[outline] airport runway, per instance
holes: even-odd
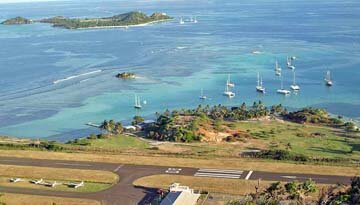
[[[158,174],[180,175],[202,177],[222,178],[250,180],[255,180],[259,179],[267,181],[291,181],[295,180],[302,181],[311,178],[317,183],[332,184],[340,183],[349,184],[351,177],[326,175],[297,174],[265,172],[250,170],[219,169],[205,168],[166,167],[159,166],[137,165],[121,164],[79,161],[57,160],[45,160],[25,158],[0,157],[0,164],[30,166],[64,168],[95,170],[104,170],[114,172],[120,176],[120,181],[109,189],[94,193],[54,192],[56,191],[37,190],[20,188],[0,187],[0,192],[20,193],[25,194],[53,196],[79,198],[95,199],[106,205],[139,205],[146,204],[147,201],[154,196],[156,189],[141,187],[134,187],[131,183],[135,180],[142,177]]]

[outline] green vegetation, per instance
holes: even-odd
[[[39,22],[46,23],[50,23],[54,25],[52,26],[59,27],[63,27],[69,29],[89,28],[100,27],[108,27],[127,26],[136,25],[172,19],[172,18],[163,13],[155,13],[150,16],[138,11],[135,11],[113,16],[112,17],[98,18],[73,19],[60,16],[42,20]]]
[[[0,24],[8,25],[12,25],[27,24],[31,24],[32,22],[31,20],[21,17],[14,17],[16,18],[12,18],[4,21]]]
[[[316,192],[317,190],[315,183],[311,180],[307,180],[301,183],[295,181],[287,183],[283,185],[279,182],[274,183],[264,190],[260,191],[258,187],[255,186],[256,192],[248,195],[242,200],[231,201],[226,204],[229,205],[267,205],[290,204],[308,205],[312,204],[325,205],[358,205],[360,202],[360,178],[355,176],[352,180],[351,186],[339,185],[331,186],[322,188],[319,195],[316,199],[312,199],[311,194]]]
[[[116,76],[117,78],[126,79],[134,79],[136,77],[135,73],[123,72],[122,73],[118,73]]]

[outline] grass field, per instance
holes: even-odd
[[[221,168],[219,169],[229,168],[245,170],[252,170],[272,172],[302,173],[315,174],[322,174],[346,176],[351,176],[360,175],[360,167],[355,167],[319,165],[295,164],[278,161],[258,160],[239,158],[215,158],[208,159],[190,158],[176,157],[154,156],[117,155],[104,154],[74,153],[49,152],[37,151],[25,151],[19,152],[15,150],[0,150],[0,156],[28,158],[45,159],[57,159],[81,161],[106,162],[145,165],[174,166],[205,168]]]
[[[26,166],[0,165],[0,186],[26,188],[47,190],[56,191],[86,192],[95,192],[99,191],[104,190],[110,187],[120,179],[116,174],[107,171],[87,170],[81,170],[58,168],[34,167]],[[42,179],[47,182],[51,183],[55,181],[62,184],[53,188],[43,185],[36,185],[29,182],[35,179],[37,180]],[[65,183],[74,182],[80,182],[85,181],[85,186],[76,189],[68,187]],[[20,182],[15,183],[11,183],[8,179],[18,177],[24,180]]]
[[[5,205],[54,205],[52,204],[61,205],[100,205],[100,202],[94,200],[84,199],[67,198],[55,197],[40,196],[30,195],[20,194],[2,193],[2,195],[0,198],[0,202],[3,202],[7,204]]]
[[[26,178],[22,178],[23,181],[15,183],[11,183],[8,177],[0,177],[0,186],[5,187],[11,187],[24,188],[37,189],[53,191],[57,191],[78,192],[96,192],[110,188],[113,185],[109,183],[89,182],[85,182],[85,185],[76,189],[67,186],[66,183],[69,183],[69,181],[57,180],[49,179],[43,180],[48,183],[52,183],[55,181],[61,184],[54,186],[56,187],[50,187],[43,185],[39,184],[37,185],[30,182],[30,181],[34,179]],[[75,181],[70,181],[73,182]]]
[[[252,143],[250,148],[263,148],[286,149],[295,154],[302,154],[311,157],[338,159],[349,159],[360,160],[360,133],[351,133],[338,129],[328,127],[312,125],[308,125],[286,122],[269,121],[271,122],[241,122],[233,123],[229,126],[234,126],[239,129],[249,132],[255,139],[248,141]],[[292,145],[289,148],[288,145]]]
[[[38,167],[26,166],[2,165],[0,165],[0,176],[5,177],[10,177],[31,178],[40,179],[40,178],[52,180],[61,180],[80,181],[100,183],[107,183],[111,184],[118,181],[118,176],[111,172],[106,171],[90,170],[81,170],[77,169],[57,168]]]
[[[245,195],[250,193],[255,192],[255,187],[258,183],[258,181],[247,180],[233,179],[212,178],[202,177],[185,176],[169,175],[164,174],[162,175],[156,175],[140,178],[132,183],[136,186],[153,187],[166,189],[171,184],[175,182],[183,185],[188,186],[196,190],[208,191],[212,193],[217,193],[239,195]],[[260,182],[260,187],[261,189],[273,183],[268,181],[266,182]]]
[[[90,143],[90,147],[96,148],[113,149],[144,149],[149,147],[148,143],[135,137],[126,136],[120,135],[121,136],[117,136],[107,139],[101,139],[91,140]]]

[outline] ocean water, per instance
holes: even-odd
[[[45,138],[64,140],[84,136],[98,130],[85,126],[87,122],[99,123],[105,119],[115,119],[128,123],[135,114],[151,119],[154,113],[167,109],[195,107],[199,104],[211,104],[238,105],[243,102],[251,103],[255,100],[262,100],[268,105],[280,103],[291,108],[300,108],[306,106],[324,107],[334,114],[344,115],[353,119],[360,120],[360,2],[356,0],[335,1],[311,0],[306,1],[288,0],[201,0],[194,1],[174,0],[147,1],[143,0],[99,1],[71,1],[36,3],[0,4],[0,21],[17,16],[38,19],[61,15],[69,17],[96,17],[109,16],[130,11],[139,10],[150,14],[157,11],[164,12],[176,19],[165,23],[127,29],[105,29],[69,30],[52,27],[46,24],[39,24],[12,26],[0,25],[0,134],[22,137]],[[292,82],[292,72],[286,68],[286,56],[297,56],[296,65],[297,82],[301,87],[301,92],[284,97],[275,93],[280,86],[280,79],[274,75],[274,64],[277,59],[283,68],[284,87],[289,87]],[[234,90],[236,97],[230,100],[222,95],[228,73],[236,85]],[[257,71],[261,73],[267,91],[264,95],[255,92]],[[120,80],[114,77],[119,72],[125,71],[136,72],[139,77],[134,80]],[[148,102],[141,111],[136,111],[133,107],[135,93]],[[331,70],[334,83],[333,87],[327,88],[323,81],[326,70]],[[199,23],[178,24],[180,16],[187,20],[195,16]],[[200,89],[210,98],[205,101],[199,101]],[[261,54],[252,54],[259,50]]]

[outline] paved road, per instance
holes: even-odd
[[[331,184],[342,183],[349,184],[351,177],[324,175],[298,174],[282,173],[274,173],[268,172],[221,169],[205,169],[174,167],[151,166],[145,165],[134,165],[93,162],[75,161],[61,160],[46,160],[23,158],[0,157],[0,164],[44,167],[67,168],[77,169],[100,170],[104,170],[114,172],[120,176],[120,181],[109,189],[94,193],[56,192],[52,191],[18,188],[0,187],[0,192],[5,192],[53,196],[80,198],[94,199],[100,201],[105,205],[140,205],[144,204],[154,196],[156,189],[141,187],[134,187],[131,183],[135,180],[142,177],[158,174],[164,174],[181,175],[202,177],[225,178],[237,179],[254,180],[261,179],[271,181],[288,181],[297,180],[301,181],[310,178],[319,183]]]

